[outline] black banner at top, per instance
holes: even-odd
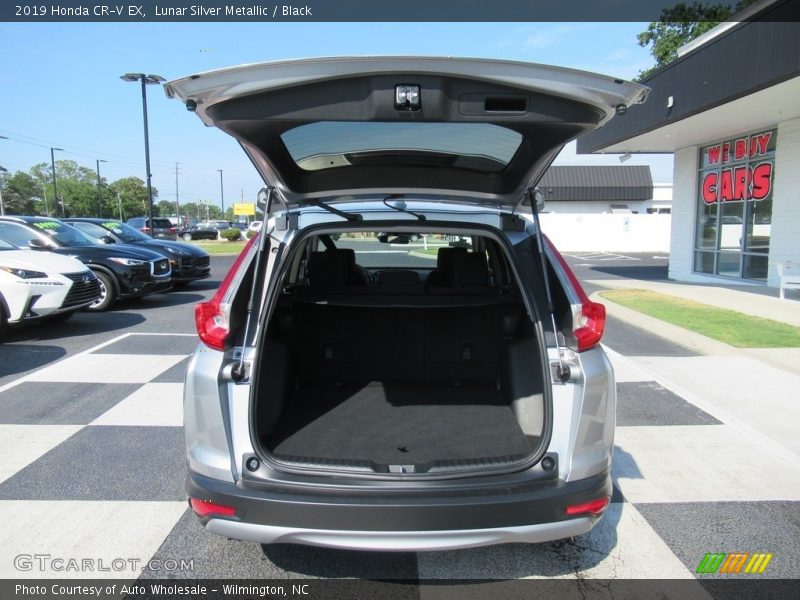
[[[378,0],[184,0],[13,0],[0,3],[0,20],[10,22],[288,22],[491,22],[618,21],[657,21],[663,10],[678,4],[678,0],[413,0],[400,1]],[[736,7],[736,0],[715,0],[703,3]],[[773,4],[800,4],[799,0],[776,0]],[[762,0],[758,5],[769,4],[768,0]]]

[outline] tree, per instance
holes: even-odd
[[[147,215],[148,209],[148,202],[147,189],[143,180],[133,176],[120,179],[111,183],[109,187],[111,191],[111,207],[109,212],[119,218],[120,206],[123,220],[134,217]],[[154,215],[157,214],[155,208],[155,200],[158,193],[155,187],[153,188],[154,208]]]
[[[31,175],[18,171],[9,177],[5,172],[2,185],[3,203],[7,214],[30,215],[36,213],[36,201],[41,196],[41,192],[35,179]]]
[[[640,72],[636,79],[640,81],[676,59],[678,49],[756,1],[757,0],[742,0],[733,7],[724,4],[706,5],[695,2],[691,4],[681,2],[670,8],[662,10],[659,21],[650,23],[647,29],[637,35],[638,44],[642,47],[652,46],[649,51],[656,61],[654,67]]]
[[[157,212],[158,216],[166,217],[176,215],[176,204],[174,201],[160,200],[157,205]],[[154,207],[154,214],[156,214],[156,207]]]

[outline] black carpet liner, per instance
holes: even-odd
[[[430,384],[371,382],[367,384],[334,384],[314,386],[296,391],[287,401],[276,431],[265,437],[265,443],[277,458],[286,457],[348,461],[372,461],[380,465],[422,465],[433,461],[478,459],[525,455],[532,451],[531,442],[525,437],[509,405],[493,384],[473,384],[458,386],[451,383]]]

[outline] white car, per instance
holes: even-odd
[[[52,320],[66,320],[76,311],[87,307],[100,296],[100,288],[96,275],[77,259],[52,253],[21,250],[0,238],[0,336],[9,326],[43,319]]]

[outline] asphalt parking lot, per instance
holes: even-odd
[[[762,577],[800,577],[800,475],[796,465],[745,434],[695,397],[682,397],[679,386],[658,373],[659,365],[678,360],[690,367],[703,357],[615,319],[609,320],[605,341],[618,381],[618,425],[613,470],[614,496],[604,519],[591,533],[573,540],[536,545],[517,544],[468,550],[427,553],[363,553],[279,545],[264,549],[256,544],[231,541],[205,533],[187,508],[183,490],[184,468],[181,395],[182,372],[195,345],[192,305],[211,296],[234,257],[212,257],[212,278],[172,293],[121,303],[106,314],[79,314],[62,325],[14,330],[0,347],[0,508],[7,522],[0,532],[0,577],[62,577],[64,573],[17,570],[13,557],[20,553],[47,553],[57,556],[128,557],[184,560],[182,569],[145,572],[142,577],[247,578],[344,577],[378,579],[514,579],[531,577],[692,579],[706,552],[767,552],[775,554]],[[666,259],[661,256],[567,255],[580,278],[666,276]],[[135,569],[112,576],[142,574]]]

